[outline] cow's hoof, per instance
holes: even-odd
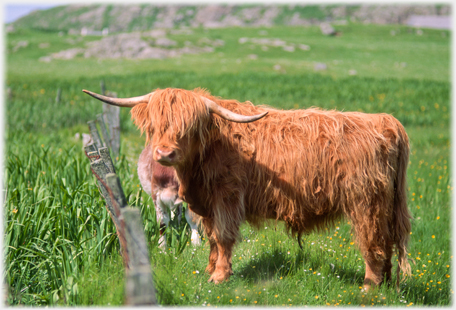
[[[364,283],[363,287],[362,292],[366,293],[370,291],[372,287],[375,287],[375,284],[373,282],[369,281],[364,281]]]
[[[209,264],[208,265],[205,270],[205,272],[211,275],[214,273],[215,269],[215,265]]]
[[[216,284],[226,281],[229,279],[229,273],[226,274],[221,272],[214,272],[210,278],[209,278],[208,282],[214,282]]]

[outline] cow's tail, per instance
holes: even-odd
[[[400,271],[402,271],[403,275],[411,275],[411,268],[407,256],[407,247],[410,236],[411,228],[411,224],[410,222],[411,216],[407,207],[407,191],[406,174],[409,158],[409,143],[407,135],[402,125],[398,124],[399,129],[398,158],[398,163],[395,184],[394,209],[395,218],[394,221],[394,240],[398,257],[397,278],[397,287],[399,290],[400,275]]]

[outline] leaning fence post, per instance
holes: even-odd
[[[103,80],[100,81],[101,93],[103,95],[105,95],[106,90],[105,88],[105,84]]]
[[[121,224],[120,217],[121,215],[120,208],[113,199],[109,191],[111,190],[107,187],[106,178],[107,174],[112,172],[108,167],[105,162],[102,156],[97,152],[86,152],[87,156],[91,162],[91,168],[94,175],[97,179],[97,185],[101,195],[105,199],[107,211],[111,218],[116,228],[116,231],[119,238],[119,242],[121,249],[122,255],[126,248],[125,243],[126,243],[124,234],[119,233],[122,231],[120,230]],[[127,258],[126,264],[128,264],[128,260]]]
[[[59,87],[57,91],[56,97],[55,99],[55,103],[59,104],[61,99],[61,88]]]
[[[106,176],[107,182],[112,194],[112,199],[118,203],[121,209],[121,229],[124,235],[126,242],[126,252],[128,256],[128,268],[126,268],[126,276],[125,295],[126,299],[125,304],[138,306],[145,305],[153,305],[157,304],[149,259],[149,253],[146,241],[140,212],[138,208],[127,207],[126,200],[119,179],[116,174],[111,173]]]
[[[107,142],[103,145],[111,148],[110,141],[111,139],[106,127],[105,123],[103,119],[103,114],[97,114],[97,121],[101,130],[101,131],[104,141],[106,141]]]
[[[106,125],[108,128],[110,138],[107,142],[110,146],[115,162],[119,156],[120,148],[120,107],[110,105],[105,103],[103,106],[103,114]],[[114,98],[118,96],[112,92],[107,92],[106,95]]]
[[[148,255],[148,251],[139,209],[130,207],[122,209],[122,215],[125,222],[125,232],[130,261],[130,269],[126,271],[127,276],[125,289],[126,301],[126,305],[152,305],[157,304],[149,259]]]
[[[90,133],[92,137],[92,139],[97,147],[98,148],[105,146],[102,141],[98,132],[96,125],[96,121],[88,121],[87,123],[89,127]]]
[[[107,147],[101,147],[103,148],[99,148],[98,151],[99,154],[103,160],[105,164],[108,169],[109,173],[115,173],[115,169],[110,155],[109,156],[109,151]]]
[[[90,161],[92,171],[97,180],[97,184],[100,192],[106,203],[106,207],[116,228],[126,272],[125,299],[125,304],[137,306],[156,305],[157,302],[148,253],[149,253],[147,245],[139,209],[135,208],[127,207],[127,202],[118,177],[115,173],[115,169],[107,147],[102,147],[101,142],[96,125],[95,121],[88,122],[94,143],[87,145],[84,149]]]
[[[90,144],[84,147],[85,153],[88,154],[92,152],[98,152],[98,150],[95,144],[93,143]]]
[[[110,172],[104,163],[102,157],[91,162],[91,167],[97,179],[98,186],[101,194],[106,201],[108,210],[117,229],[121,225],[118,218],[120,214],[115,208],[111,199],[111,195],[106,187],[106,175]]]
[[[101,157],[97,151],[87,151],[87,148],[86,151],[86,156],[89,158],[90,162],[91,163],[95,161],[96,160],[100,159],[100,157]]]
[[[127,206],[127,201],[120,183],[120,179],[118,177],[115,173],[108,173],[106,176],[106,181],[109,188],[111,189],[112,197],[116,202],[120,208],[121,209]]]
[[[120,154],[120,107],[114,106],[104,103],[103,106],[103,113],[97,115],[97,119],[101,129],[104,140],[103,146],[108,146],[113,156],[113,161],[116,162]],[[102,95],[115,98],[117,97],[117,93],[106,91],[105,83],[102,79],[100,82],[101,91]],[[93,139],[97,139],[97,137],[93,136]]]

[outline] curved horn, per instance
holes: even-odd
[[[153,92],[146,95],[142,96],[127,98],[117,98],[109,97],[97,94],[90,91],[84,90],[82,91],[93,97],[99,100],[112,105],[122,107],[129,107],[131,108],[138,104],[143,103],[147,103],[149,102],[149,98],[153,95]]]
[[[260,114],[251,116],[241,115],[233,112],[227,109],[220,106],[213,101],[209,99],[203,97],[203,99],[205,103],[208,108],[210,113],[214,113],[227,120],[239,123],[247,123],[255,121],[260,119],[265,116],[268,112],[268,111],[265,112]]]

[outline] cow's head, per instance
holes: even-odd
[[[188,160],[202,150],[211,138],[211,131],[216,125],[210,114],[215,114],[226,120],[241,123],[253,122],[265,116],[267,112],[258,115],[250,116],[240,115],[222,107],[216,103],[206,91],[199,89],[192,91],[168,88],[157,90],[144,96],[129,98],[113,98],[100,95],[84,90],[83,91],[101,101],[117,106],[132,108],[131,115],[135,123],[141,131],[146,133],[146,137],[152,148],[154,160],[165,166],[178,166],[188,164]]]

